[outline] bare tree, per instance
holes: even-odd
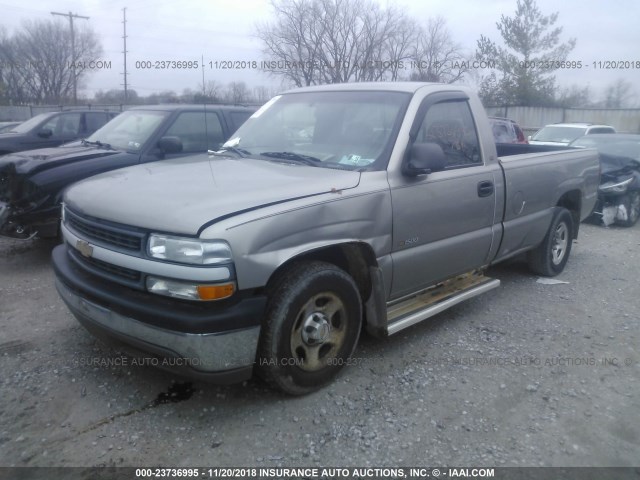
[[[0,60],[3,65],[2,82],[9,87],[7,93],[12,102],[60,103],[72,97],[73,92],[74,76],[80,86],[103,52],[97,36],[90,28],[77,29],[75,33],[75,56],[71,46],[71,34],[66,24],[58,20],[25,21],[21,30],[11,36],[0,40]]]
[[[632,103],[635,96],[633,89],[633,85],[629,82],[623,79],[619,79],[605,89],[605,95],[604,106],[607,108],[629,108],[633,106]]]
[[[382,7],[371,0],[271,0],[275,16],[274,22],[258,25],[258,37],[263,41],[265,54],[271,59],[263,64],[265,71],[285,78],[297,86],[355,81],[372,81],[398,78],[403,65],[402,61],[410,58],[411,46],[415,43],[416,25],[403,11],[395,7]]]
[[[583,87],[575,84],[568,87],[560,87],[557,91],[555,104],[560,107],[567,108],[578,108],[580,107],[585,108],[594,106],[592,99],[592,95],[589,86]]]
[[[250,94],[249,90],[244,82],[230,82],[227,87],[226,94],[226,101],[230,103],[236,104],[245,103],[250,101]]]
[[[264,86],[258,86],[253,88],[253,98],[256,102],[261,104],[266,102],[275,95],[272,90]]]
[[[205,82],[204,87],[201,83],[199,86],[199,90],[208,102],[218,103],[222,101],[223,95],[223,88],[221,84],[214,80],[209,80]]]
[[[415,69],[411,75],[411,80],[451,83],[461,80],[468,71],[471,59],[464,52],[460,45],[454,42],[446,25],[446,21],[442,16],[428,20],[427,28],[419,31],[411,58]]]
[[[283,76],[297,86],[310,85],[314,83],[314,66],[318,59],[318,52],[320,47],[317,43],[317,39],[320,35],[315,30],[314,7],[310,1],[302,0],[286,0],[282,1],[272,0],[271,5],[274,10],[275,22],[257,26],[258,36],[264,44],[264,52],[272,57],[264,67],[266,71],[274,75]]]
[[[95,95],[93,101],[99,104],[136,104],[141,102],[137,92],[132,89],[128,89],[126,97],[123,89],[112,89],[105,92],[100,89]]]

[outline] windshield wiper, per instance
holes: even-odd
[[[91,145],[106,149],[111,150],[113,149],[110,144],[101,142],[99,141],[89,141],[85,139],[82,139],[81,141],[83,145]]]
[[[224,147],[217,151],[208,150],[208,154],[216,156],[225,156],[225,152],[231,152],[242,158],[245,158],[252,153],[247,150],[232,146],[227,146],[229,147]]]
[[[263,152],[259,154],[266,157],[276,158],[299,163],[312,166],[319,166],[323,164],[321,160],[315,157],[296,153],[292,152],[282,151],[284,152]]]

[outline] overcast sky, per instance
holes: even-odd
[[[111,61],[111,69],[98,70],[89,77],[86,89],[80,92],[91,97],[96,91],[122,88],[123,56],[122,7],[127,7],[127,38],[129,85],[142,95],[169,89],[180,92],[185,88],[197,89],[202,81],[202,70],[144,70],[136,67],[136,62],[163,60],[200,60],[204,55],[206,79],[227,83],[231,81],[245,81],[249,87],[279,85],[279,81],[261,72],[249,69],[229,71],[210,66],[209,62],[232,60],[260,61],[264,58],[259,40],[254,37],[255,24],[272,18],[267,0],[237,0],[233,1],[211,0],[124,0],[120,6],[111,0],[28,0],[18,4],[0,1],[1,25],[11,32],[25,19],[49,19],[51,10],[89,16],[89,20],[76,20],[76,25],[89,24],[99,34],[104,50],[103,60]],[[559,71],[556,76],[560,85],[590,86],[595,95],[600,96],[606,86],[618,79],[624,79],[634,84],[637,95],[634,102],[640,102],[640,68],[609,70],[594,68],[593,62],[618,61],[640,62],[640,2],[636,0],[607,1],[563,0],[538,0],[538,5],[544,14],[559,12],[558,25],[564,27],[562,39],[576,38],[577,44],[569,59],[582,61],[585,66],[580,70]],[[502,14],[513,16],[516,0],[481,1],[465,0],[396,0],[393,4],[406,8],[415,19],[426,22],[431,17],[442,16],[446,19],[454,40],[471,53],[474,49],[480,34],[499,41],[496,23]]]

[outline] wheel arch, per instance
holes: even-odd
[[[370,297],[372,289],[369,267],[377,267],[378,263],[373,248],[366,242],[353,241],[325,246],[302,252],[288,259],[277,268],[270,276],[266,286],[267,290],[273,289],[278,282],[292,266],[307,261],[321,261],[332,264],[348,273],[354,280],[358,287],[363,303]]]
[[[582,193],[578,188],[564,193],[558,200],[556,204],[557,207],[561,207],[566,209],[570,212],[573,222],[573,240],[577,239],[581,220],[582,202]]]

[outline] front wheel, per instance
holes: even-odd
[[[640,215],[640,191],[634,191],[627,194],[624,198],[622,202],[626,210],[627,216],[626,220],[620,221],[620,225],[627,227],[632,227],[637,222]]]
[[[566,208],[556,208],[548,231],[540,245],[529,252],[528,257],[529,268],[534,272],[540,275],[552,277],[560,274],[563,270],[568,260],[572,246],[574,225],[572,215]]]
[[[360,295],[354,280],[344,271],[329,263],[315,261],[297,264],[284,272],[274,282],[261,335],[257,363],[258,373],[272,385],[289,394],[298,395],[309,393],[329,383],[347,363],[356,346],[361,329],[362,311]]]

